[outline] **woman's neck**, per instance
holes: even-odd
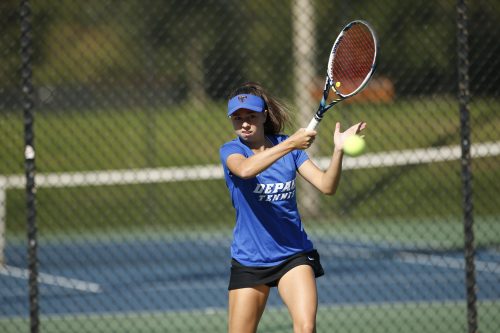
[[[266,149],[270,148],[274,145],[273,144],[270,139],[266,136],[265,135],[262,139],[254,142],[245,142],[246,145],[255,153],[263,151]]]

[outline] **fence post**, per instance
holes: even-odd
[[[27,229],[28,246],[29,296],[30,326],[31,332],[35,333],[39,332],[39,308],[38,277],[37,240],[36,215],[35,198],[36,200],[35,177],[35,160],[34,137],[34,102],[32,76],[32,51],[33,53],[32,43],[31,8],[29,0],[22,0],[20,6],[20,26],[21,34],[20,38],[21,72],[22,105],[24,116],[25,165],[26,187]]]
[[[469,111],[468,104],[470,95],[469,88],[469,63],[467,19],[467,9],[465,0],[457,0],[457,34],[458,74],[458,95],[460,116],[461,134],[461,146],[462,150],[461,159],[462,186],[463,202],[464,234],[465,280],[466,278],[467,324],[469,333],[478,333],[478,328],[477,302],[476,289],[475,266],[474,260],[475,252],[473,224],[472,182],[471,161],[471,147]]]
[[[311,88],[315,83],[314,56],[316,51],[314,9],[309,0],[295,0],[292,5],[293,17],[293,34],[294,56],[294,91],[295,101],[298,111],[298,121],[300,127],[306,127],[314,114],[312,93]],[[319,208],[318,205],[318,192],[308,183],[300,178],[301,190],[302,192],[300,204],[303,208],[302,213],[305,216],[317,216]],[[317,150],[316,145],[312,145],[307,151],[312,158]]]

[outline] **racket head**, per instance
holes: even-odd
[[[374,31],[366,21],[360,20],[356,20],[349,23],[344,27],[333,45],[328,64],[327,73],[329,84],[336,94],[342,98],[346,98],[354,95],[363,89],[375,71],[378,46],[377,38]]]

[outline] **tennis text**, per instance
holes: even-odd
[[[296,187],[295,180],[284,183],[259,184],[257,184],[253,192],[253,193],[258,194],[259,201],[272,201],[289,200],[295,196],[295,189]]]

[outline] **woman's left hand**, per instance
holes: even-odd
[[[366,123],[363,121],[352,126],[348,129],[343,132],[340,131],[340,123],[338,122],[337,121],[336,126],[334,134],[334,141],[335,149],[338,150],[342,150],[345,139],[350,136],[355,134],[359,134],[360,132],[366,128]]]

